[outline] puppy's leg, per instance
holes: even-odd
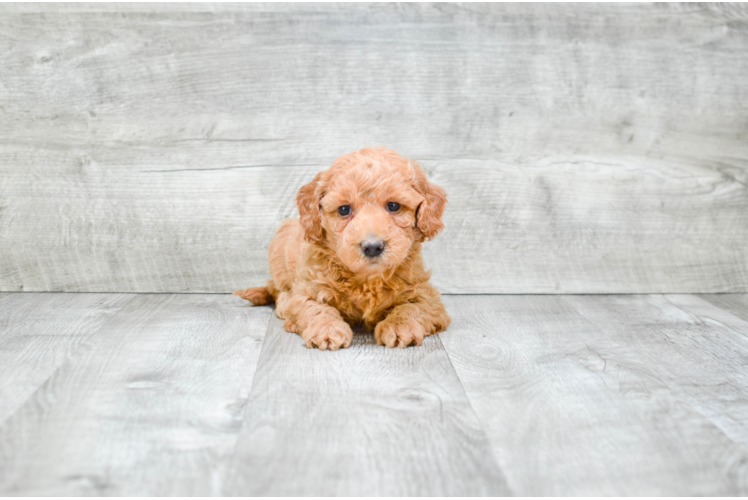
[[[440,299],[438,292],[433,288],[418,297],[416,301],[400,305],[393,308],[384,320],[377,324],[374,331],[377,344],[389,347],[406,347],[411,345],[420,346],[424,337],[436,333],[443,331],[448,327],[451,321]]]
[[[314,348],[334,350],[349,347],[354,336],[350,326],[344,321],[338,310],[328,305],[321,304],[306,295],[290,292],[284,292],[278,296],[276,312],[279,318],[286,320],[285,326],[288,331],[300,334],[305,341],[308,348]]]

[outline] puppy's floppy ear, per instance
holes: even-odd
[[[323,229],[321,223],[320,203],[321,195],[321,189],[319,184],[322,174],[321,172],[315,176],[314,180],[300,188],[296,197],[297,206],[300,216],[300,221],[304,234],[306,240],[313,243],[320,241],[323,235]]]
[[[416,162],[411,162],[415,175],[415,188],[425,199],[418,207],[416,211],[416,225],[425,239],[433,239],[444,227],[442,220],[443,213],[447,202],[447,195],[444,189],[428,181],[422,168]]]

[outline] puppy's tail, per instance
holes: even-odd
[[[273,280],[269,280],[266,286],[262,287],[253,287],[242,290],[233,291],[233,294],[247,300],[256,306],[266,305],[267,304],[275,301],[278,295],[278,291],[274,284]]]

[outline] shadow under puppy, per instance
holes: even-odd
[[[285,329],[301,335],[309,348],[336,350],[350,345],[353,335],[350,325],[362,323],[368,330],[373,328],[377,344],[392,347],[404,347],[421,344],[424,337],[445,330],[450,322],[437,290],[428,282],[431,272],[425,270],[421,254],[422,241],[434,238],[443,228],[442,217],[446,202],[445,190],[427,181],[425,173],[418,163],[403,158],[395,151],[382,148],[366,148],[337,158],[329,169],[316,175],[314,180],[300,189],[296,198],[300,218],[283,221],[269,247],[269,261],[272,278],[265,286],[233,292],[257,306],[276,301],[276,315],[285,320]]]

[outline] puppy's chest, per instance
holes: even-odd
[[[380,283],[367,283],[357,286],[352,286],[345,283],[337,283],[337,287],[329,294],[321,293],[328,296],[326,302],[335,307],[349,320],[372,322],[380,321],[379,315],[394,304],[394,293]]]

